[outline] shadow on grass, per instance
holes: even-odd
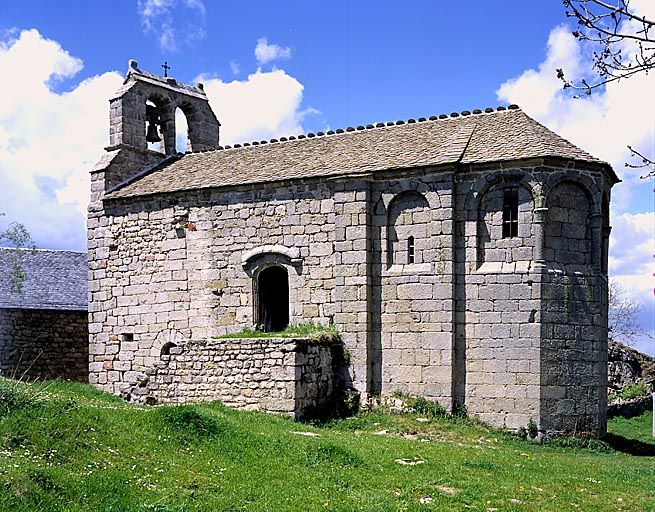
[[[655,444],[648,443],[641,441],[624,437],[624,436],[609,433],[602,439],[615,450],[624,453],[636,456],[655,456]]]

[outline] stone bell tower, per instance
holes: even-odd
[[[92,171],[91,203],[90,210],[98,206],[93,204],[102,198],[103,194],[147,169],[169,158],[177,158],[175,112],[178,107],[187,119],[187,151],[196,152],[218,148],[220,125],[210,106],[201,83],[194,87],[181,83],[170,77],[161,77],[139,69],[136,61],[130,60],[127,74],[123,85],[110,100],[110,142],[104,155]],[[159,148],[149,147],[149,143],[159,143]]]

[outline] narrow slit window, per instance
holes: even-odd
[[[502,234],[503,238],[510,238],[518,236],[518,208],[519,204],[518,197],[518,187],[512,187],[504,189],[503,214],[503,226]]]
[[[411,264],[415,263],[415,245],[414,238],[415,237],[411,236],[408,238],[407,247],[407,264]]]

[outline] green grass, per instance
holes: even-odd
[[[317,511],[381,511],[470,510],[527,511],[598,510],[655,510],[655,463],[653,457],[633,456],[598,445],[587,448],[536,444],[487,427],[470,419],[439,414],[434,415],[369,413],[321,424],[299,424],[282,417],[228,409],[219,403],[173,407],[142,407],[128,404],[85,385],[56,383],[17,386],[0,379],[0,390],[13,385],[15,395],[8,407],[0,410],[0,510],[15,511]],[[652,415],[626,420],[612,419],[609,427],[616,439],[634,438],[641,449],[655,448],[647,434]]]
[[[323,341],[338,341],[339,337],[338,333],[334,325],[323,325],[319,323],[311,322],[304,322],[296,325],[290,325],[282,331],[270,332],[263,332],[263,330],[247,328],[237,333],[218,336],[217,339],[228,338],[267,338],[276,337],[287,338],[300,337]]]
[[[653,414],[651,410],[638,417],[628,418],[616,417],[611,419],[608,426],[610,433],[645,443],[655,445],[655,440],[653,437]]]

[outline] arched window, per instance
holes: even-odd
[[[176,344],[172,342],[167,342],[162,346],[160,355],[162,356],[166,356],[170,355],[171,349],[177,346],[176,345]]]
[[[477,230],[477,264],[478,268],[485,263],[509,263],[534,260],[533,218],[534,202],[531,190],[517,180],[498,182],[483,193],[479,204]]]
[[[407,260],[408,264],[412,264],[415,263],[415,244],[413,235],[408,237],[407,246]]]
[[[518,192],[518,188],[514,186],[503,189],[503,222],[502,234],[503,238],[513,238],[518,236],[518,211],[519,207]]]
[[[285,268],[276,265],[265,268],[258,274],[257,281],[257,317],[256,324],[265,332],[275,332],[284,330],[289,325],[289,287],[288,274]]]
[[[431,245],[430,228],[430,210],[428,202],[422,194],[413,191],[403,193],[393,199],[389,207],[387,233],[388,265],[399,265],[429,262],[428,250]]]

